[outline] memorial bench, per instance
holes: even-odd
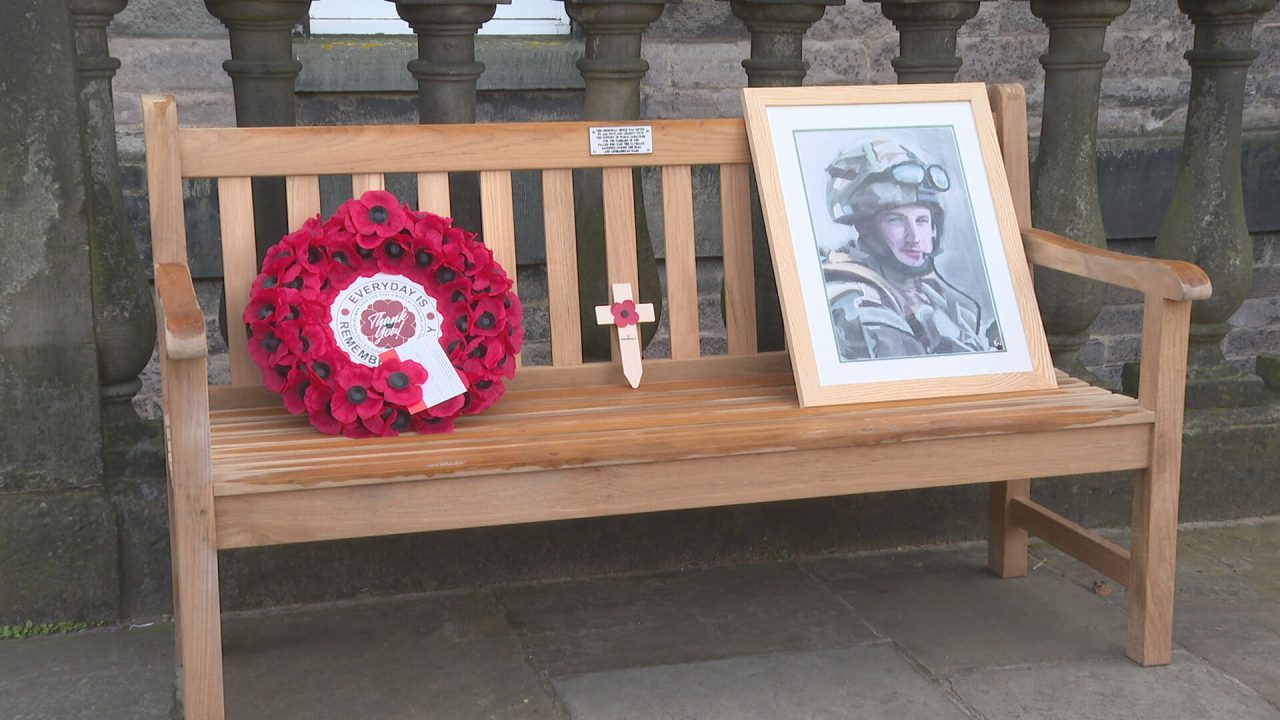
[[[145,100],[147,163],[160,329],[177,639],[188,719],[222,718],[224,713],[217,553],[221,549],[986,482],[990,488],[990,569],[1006,578],[1027,573],[1027,534],[1040,536],[1129,588],[1127,655],[1145,666],[1169,663],[1184,387],[1190,302],[1210,295],[1207,276],[1190,264],[1113,254],[1033,229],[1022,231],[1030,262],[1138,290],[1145,294],[1140,398],[1136,400],[1060,374],[1055,390],[801,409],[786,353],[756,353],[748,139],[740,119],[645,121],[654,134],[652,155],[589,155],[586,129],[603,123],[563,123],[226,129],[179,129],[173,98]],[[483,210],[482,238],[507,270],[516,268],[511,172],[541,170],[544,201],[552,366],[521,368],[500,403],[460,422],[453,434],[357,440],[322,435],[263,388],[238,322],[230,331],[231,386],[208,385],[205,325],[187,265],[182,180],[217,178],[228,318],[239,318],[257,270],[250,177],[285,176],[290,227],[319,212],[321,175],[351,175],[354,194],[383,186],[384,173],[416,173],[419,207],[449,214],[448,171],[479,171]],[[609,282],[637,283],[632,167],[660,167],[667,275],[665,304],[673,358],[647,361],[640,389],[627,388],[617,363],[582,363],[571,169],[601,168]],[[1131,545],[1125,550],[1030,500],[1030,477],[1135,470]],[[700,357],[691,166],[719,166],[728,356]],[[1025,98],[1018,86],[996,86],[989,90],[1021,225],[1029,226]]]

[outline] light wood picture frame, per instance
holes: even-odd
[[[1024,391],[1057,386],[984,84],[745,88],[744,111],[800,403],[808,406]]]

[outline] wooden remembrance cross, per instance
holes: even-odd
[[[632,287],[628,282],[611,285],[613,301],[611,305],[595,306],[598,325],[615,325],[618,329],[619,346],[624,376],[633,388],[638,388],[643,371],[641,360],[641,347],[638,322],[655,322],[654,306],[650,303],[638,304],[634,302]]]

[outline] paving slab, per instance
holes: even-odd
[[[965,668],[998,666],[1094,658],[1125,658],[1125,611],[1083,592],[1056,572],[1032,570],[1026,578],[1000,579],[985,569],[985,547],[969,546],[958,549],[912,551],[814,559],[802,563],[821,581],[844,596],[876,632],[893,639],[930,671],[941,675]]]
[[[837,597],[792,563],[715,568],[641,577],[610,578],[507,588],[499,593],[511,624],[520,632],[537,663],[555,677],[626,668],[679,663],[776,652],[852,646],[877,639]]]
[[[561,717],[550,690],[527,663],[515,633],[504,622],[502,610],[488,592],[468,592],[233,618],[224,623],[224,653],[228,717],[238,720],[350,720],[355,717],[391,720],[427,718],[548,720]]]
[[[1175,598],[1175,638],[1182,646],[1249,686],[1276,707],[1280,707],[1280,521],[1242,523],[1208,528],[1198,528],[1181,534],[1178,593]]]
[[[1176,651],[1171,666],[1143,668],[1125,659],[1063,662],[965,673],[949,678],[954,691],[988,720],[1024,720],[1028,718],[1070,718],[1074,720],[1113,720],[1117,718],[1145,718],[1164,720],[1280,720],[1280,713],[1254,692],[1191,654]]]
[[[173,637],[171,625],[163,625],[130,631],[106,630],[59,636],[0,641],[0,716],[6,720],[169,720],[173,699]]]
[[[969,716],[938,686],[929,681],[898,654],[888,642],[850,648],[754,656],[687,664],[660,666],[590,674],[556,681],[555,686],[573,720],[775,720],[784,719],[835,720],[968,720]]]
[[[1247,685],[1273,705],[1280,708],[1280,524],[1275,518],[1218,525],[1184,527],[1180,532],[1174,630],[1175,643]],[[1032,553],[1046,562],[1042,567],[1062,574],[1072,582],[1087,589],[1103,582],[1108,591],[1104,600],[1123,609],[1128,599],[1125,589],[1089,567],[1042,543],[1033,543]],[[1126,543],[1127,532],[1105,533],[1117,542]]]

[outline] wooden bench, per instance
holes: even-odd
[[[1028,533],[1042,537],[1129,588],[1127,655],[1145,666],[1169,663],[1184,385],[1190,301],[1209,296],[1208,278],[1193,265],[1110,253],[1029,228],[1023,234],[1031,262],[1135,289],[1145,294],[1141,392],[1137,401],[1062,375],[1057,389],[1001,395],[801,409],[784,353],[756,354],[749,200],[750,154],[740,119],[646,121],[653,129],[653,155],[588,155],[587,123],[217,129],[179,129],[173,98],[145,100],[146,144],[164,387],[177,639],[188,719],[224,717],[217,554],[220,549],[985,482],[990,484],[990,568],[1004,578],[1026,574]],[[187,265],[182,180],[217,177],[229,318],[239,318],[256,270],[250,176],[286,176],[291,227],[320,211],[319,175],[350,174],[355,194],[382,186],[384,173],[417,173],[419,206],[447,214],[449,171],[479,171],[483,208],[482,237],[507,269],[516,267],[511,171],[542,171],[553,366],[521,368],[503,400],[484,414],[465,418],[451,435],[355,440],[321,435],[264,389],[237,322],[230,333],[231,386],[207,384],[205,326]],[[626,387],[617,363],[581,363],[571,168],[602,168],[609,282],[637,282],[631,166],[661,167],[671,359],[648,361],[640,389]],[[719,166],[729,355],[700,358],[690,166]],[[1030,500],[1028,478],[1118,470],[1135,472],[1131,547],[1124,550]],[[1025,101],[1020,86],[998,86],[990,92],[1023,227],[1029,226]]]

